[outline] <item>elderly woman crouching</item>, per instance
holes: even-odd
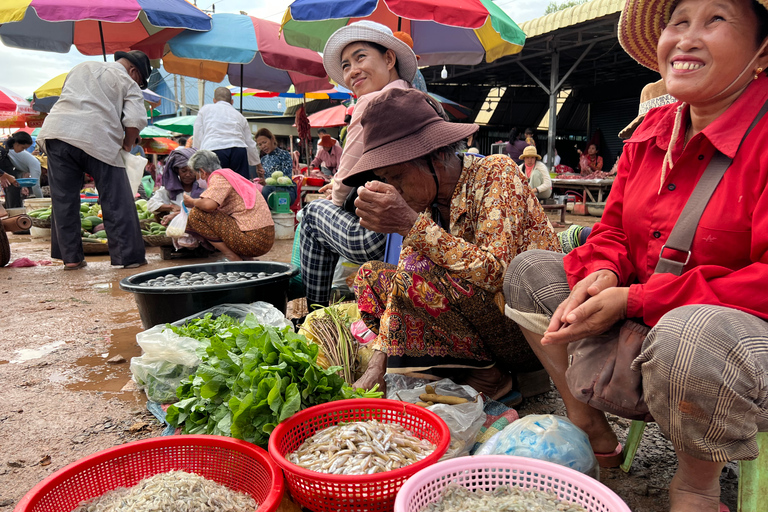
[[[190,208],[187,230],[206,239],[230,261],[237,261],[262,255],[270,250],[274,242],[274,224],[268,206],[254,183],[244,178],[230,169],[221,169],[219,160],[214,152],[207,150],[199,150],[189,159],[188,166],[199,173],[200,177],[207,181],[207,189],[196,199],[185,193],[184,204]]]
[[[502,398],[512,388],[512,377],[507,370],[530,371],[538,368],[517,326],[502,315],[494,297],[501,290],[505,269],[514,256],[530,249],[559,250],[559,243],[527,180],[507,156],[481,157],[455,154],[461,141],[478,130],[476,125],[447,123],[438,113],[439,107],[429,97],[415,89],[389,89],[370,102],[361,118],[365,143],[364,153],[343,184],[359,187],[355,207],[361,226],[379,233],[400,233],[404,238],[397,266],[372,260],[361,267],[354,284],[363,321],[377,334],[373,347],[378,351],[356,386],[368,389],[378,382],[382,386],[385,372],[418,374],[430,377],[448,376],[461,380],[494,399]],[[494,366],[500,350],[506,350],[505,363],[517,363],[516,368]]]
[[[565,256],[537,251],[517,257],[510,266],[505,287],[509,316],[520,323],[526,336],[560,391],[570,419],[588,433],[594,452],[619,455],[621,446],[602,412],[575,398],[564,375],[569,366],[567,344],[604,333],[628,317],[651,328],[630,368],[618,368],[617,372],[641,371],[643,397],[652,416],[674,445],[679,465],[669,489],[670,509],[675,512],[716,512],[719,507],[721,470],[728,461],[754,459],[758,454],[756,433],[768,431],[768,220],[768,160],[764,157],[768,138],[768,116],[759,117],[768,107],[768,79],[762,71],[768,66],[768,0],[628,0],[619,21],[619,40],[626,51],[641,64],[661,73],[668,93],[679,102],[651,109],[625,146],[605,213],[585,243]],[[670,236],[687,204],[706,205],[696,224],[690,221],[690,250],[670,250]],[[727,166],[708,200],[689,201],[702,177]],[[672,260],[682,272],[656,268],[662,253],[668,269]],[[708,167],[721,160],[725,166]]]

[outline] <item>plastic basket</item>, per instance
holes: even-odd
[[[251,495],[259,505],[258,512],[270,512],[276,510],[282,498],[284,487],[281,472],[265,451],[250,443],[222,436],[187,435],[155,438],[133,442],[105,450],[79,460],[61,469],[48,477],[27,493],[16,506],[13,512],[60,512],[73,510],[80,502],[99,496],[118,487],[129,487],[150,476],[174,470],[182,470],[197,474],[226,486],[233,490]]]
[[[589,512],[631,512],[630,508],[611,490],[596,480],[579,472],[554,463],[524,457],[500,455],[462,457],[441,462],[419,471],[402,487],[397,497],[394,512],[418,512],[428,504],[438,500],[446,486],[455,483],[472,490],[492,491],[501,485],[516,485],[525,489],[533,488],[543,491],[551,491],[557,494],[559,498],[582,506]]]
[[[291,496],[302,506],[314,512],[358,511],[363,510],[370,512],[391,511],[398,491],[408,478],[420,470],[437,462],[447,450],[450,442],[450,431],[442,419],[430,411],[411,404],[393,400],[377,399],[352,399],[332,402],[312,407],[298,413],[277,426],[269,438],[269,452],[276,464],[283,469]],[[295,451],[309,437],[319,430],[344,422],[372,420],[403,425],[419,438],[426,439],[436,445],[436,450],[424,459],[406,467],[387,472],[369,475],[333,475],[306,470],[289,462],[284,456]]]

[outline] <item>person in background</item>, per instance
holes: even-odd
[[[347,107],[345,116],[344,120],[345,126],[342,127],[339,133],[339,143],[343,149],[344,145],[345,147],[348,128],[351,121],[353,110],[354,112],[354,105],[350,105],[352,106]]]
[[[266,177],[271,177],[272,173],[277,171],[282,172],[285,177],[291,178],[293,173],[293,160],[290,152],[279,147],[276,138],[272,132],[265,128],[260,128],[256,134],[256,142],[262,154],[261,158],[262,164]],[[297,188],[295,183],[289,186],[279,186],[265,185],[261,191],[264,198],[268,200],[270,193],[277,191],[287,191],[290,196],[290,205],[297,199]],[[262,180],[257,180],[262,184],[264,184]]]
[[[423,75],[418,68],[412,82],[412,87],[425,93],[428,93],[425,79]],[[414,43],[412,37],[408,33],[401,31],[395,31],[393,35],[408,45],[412,51],[414,47]],[[416,54],[417,63],[420,59],[420,56]]]
[[[188,164],[190,158],[195,152],[193,148],[178,147],[167,156],[165,180],[163,186],[156,190],[147,203],[147,210],[156,214],[162,224],[167,225],[181,210],[185,193],[194,198],[199,198],[204,189],[198,181],[198,175]]]
[[[579,165],[581,175],[585,176],[598,171],[602,171],[603,165],[603,161],[602,157],[598,155],[598,150],[596,144],[593,143],[588,146],[586,155],[579,149],[576,150],[580,156]]]
[[[521,155],[523,162],[521,169],[528,179],[529,184],[540,201],[551,197],[552,193],[552,184],[548,169],[541,161],[541,157],[537,153],[535,146],[528,146],[523,151]]]
[[[139,139],[139,133],[147,124],[141,89],[145,89],[151,72],[150,59],[141,51],[134,50],[129,52],[116,52],[113,63],[91,61],[78,64],[68,74],[59,99],[45,120],[37,141],[48,156],[48,173],[53,209],[51,235],[51,257],[64,260],[65,270],[79,269],[86,266],[80,232],[80,191],[85,173],[92,176],[98,189],[112,265],[134,268],[146,264],[145,250],[131,188],[119,149],[130,151]]]
[[[614,338],[626,318],[650,328],[631,366],[616,367],[615,374],[641,372],[643,397],[660,431],[673,444],[678,466],[669,486],[670,512],[712,512],[727,510],[720,502],[720,476],[727,462],[764,456],[757,443],[756,433],[768,431],[768,247],[768,161],[764,155],[768,139],[768,116],[758,117],[768,103],[768,2],[749,0],[627,0],[618,23],[618,40],[629,55],[642,65],[660,73],[669,94],[680,101],[649,110],[624,147],[616,179],[601,219],[583,246],[566,255],[537,251],[518,256],[510,265],[504,283],[508,315],[519,324],[559,390],[570,420],[585,431],[600,462],[619,465],[623,459],[617,437],[604,413],[577,399],[564,377],[569,366],[568,343],[597,335]],[[728,170],[720,177],[698,220],[688,254],[669,248],[670,235],[707,167],[723,157]],[[682,264],[681,274],[654,271],[663,255],[667,265]]]
[[[330,177],[336,174],[342,153],[342,149],[338,142],[327,134],[323,134],[318,144],[319,148],[316,156],[310,164],[310,168],[314,168],[319,167],[326,176]]]
[[[555,157],[554,156],[553,170],[555,168],[561,164],[561,158],[558,153],[556,148],[554,151]],[[547,164],[549,163],[548,154],[547,154],[542,157],[542,159],[543,163]]]
[[[519,159],[523,151],[528,145],[524,139],[524,134],[519,132],[518,128],[513,127],[509,134],[509,139],[504,148],[503,153],[509,156],[516,164],[520,165],[523,162]]]
[[[146,158],[146,154],[143,148],[140,144],[135,144],[132,149],[131,148],[130,154],[135,155],[137,155],[143,158]]]
[[[386,235],[362,228],[352,205],[349,212],[344,206],[351,203],[354,190],[342,184],[343,180],[363,153],[364,141],[360,119],[367,103],[382,91],[396,88],[409,90],[418,66],[414,52],[404,43],[395,37],[389,27],[369,21],[360,21],[341,28],[328,39],[323,54],[324,67],[332,79],[353,91],[359,99],[355,106],[338,170],[330,185],[332,200],[320,199],[311,202],[304,209],[300,235],[302,280],[306,288],[308,304],[327,306],[330,300],[334,271],[340,255],[352,263],[358,264],[383,258],[386,244]]]
[[[525,131],[525,139],[526,143],[530,146],[536,147],[536,141],[534,131],[530,128],[526,128]]]
[[[259,178],[264,178],[264,170],[261,165],[258,149],[255,142],[248,122],[242,114],[235,109],[232,103],[231,91],[225,87],[217,87],[214,92],[213,103],[204,105],[200,110],[194,124],[193,138],[197,148],[211,150],[215,152],[223,166],[236,172],[246,179],[250,179],[249,170],[249,163],[257,167],[257,174]]]
[[[39,161],[26,150],[33,144],[32,137],[26,132],[19,131],[10,136],[5,143],[8,158],[13,165],[14,170],[10,172],[15,178],[23,178],[25,174],[38,179],[38,183],[33,189],[35,197],[42,197],[42,192],[39,185],[39,180],[41,173],[41,169]],[[6,208],[17,208],[22,206],[22,195],[30,190],[12,185],[5,189],[6,197]]]
[[[270,250],[274,242],[274,223],[267,204],[254,183],[229,169],[221,169],[217,154],[208,150],[200,150],[191,156],[187,165],[199,174],[209,185],[198,199],[184,193],[184,204],[190,208],[187,231],[197,235],[208,241],[230,261],[239,261],[263,255]]]

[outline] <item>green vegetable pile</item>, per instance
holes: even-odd
[[[174,427],[182,426],[185,434],[213,434],[230,436],[264,446],[276,425],[302,409],[335,400],[360,397],[375,398],[383,395],[374,388],[370,391],[354,390],[338,375],[339,366],[322,369],[317,363],[318,347],[287,328],[280,329],[261,325],[253,314],[249,314],[242,323],[225,315],[214,318],[209,314],[203,318],[192,320],[183,327],[170,326],[177,334],[202,340],[203,344],[197,352],[202,362],[195,373],[177,389],[178,402],[167,410],[167,421]]]

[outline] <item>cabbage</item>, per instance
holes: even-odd
[[[277,184],[281,186],[289,186],[293,184],[293,182],[290,178],[283,176],[277,178]]]
[[[277,179],[282,177],[285,175],[280,171],[276,171],[272,173],[271,177]]]
[[[270,177],[271,178],[266,178],[265,183],[266,181],[266,185],[271,186],[276,186],[278,185],[278,181],[276,178]]]

